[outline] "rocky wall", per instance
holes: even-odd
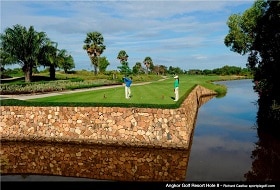
[[[195,124],[198,109],[203,102],[202,97],[213,95],[216,93],[201,86],[196,86],[178,109],[133,108],[109,107],[34,107],[12,106],[1,106],[0,125],[1,141],[8,140],[18,140],[56,142],[67,142],[78,143],[128,146],[141,147],[158,147],[165,148],[188,149]]]

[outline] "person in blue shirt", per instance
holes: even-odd
[[[130,77],[123,77],[123,80],[125,84],[125,98],[128,99],[131,97],[131,91],[130,87],[132,83],[132,77],[128,78]]]
[[[175,79],[174,84],[174,89],[175,97],[174,101],[178,101],[179,97],[179,77],[177,75],[173,78]]]

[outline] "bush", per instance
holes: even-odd
[[[118,83],[104,79],[96,80],[88,80],[84,81],[75,79],[77,80],[72,81],[70,80],[63,80],[43,82],[28,83],[20,84],[1,84],[0,86],[0,90],[1,94],[21,94],[40,93],[67,90],[75,89],[88,88],[100,86],[105,85],[121,84],[122,83]]]

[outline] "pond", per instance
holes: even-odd
[[[193,140],[187,174],[187,180],[194,181],[245,181],[244,174],[250,170],[252,162],[251,154],[255,147],[255,142],[257,142],[256,125],[256,121],[257,107],[256,102],[258,97],[256,93],[254,92],[251,80],[236,80],[230,81],[217,82],[220,84],[226,85],[228,89],[226,96],[219,98],[213,98],[201,107],[198,112],[198,116]]]
[[[258,108],[256,102],[258,98],[253,89],[251,80],[238,80],[234,81],[224,81],[218,83],[228,86],[228,91],[225,97],[219,98],[214,98],[202,105],[199,109],[192,143],[191,150],[187,151],[164,149],[154,149],[119,147],[91,146],[84,146],[72,144],[24,143],[19,143],[11,142],[2,144],[2,148],[4,147],[8,150],[9,160],[2,156],[2,165],[12,163],[13,167],[9,167],[5,174],[1,175],[1,181],[96,181],[100,180],[141,181],[248,181],[256,180],[260,181],[271,180],[279,180],[279,167],[280,159],[279,140],[273,139],[269,135],[269,144],[268,146],[266,138],[259,138],[260,134],[258,133],[256,120]],[[272,162],[269,156],[274,157]],[[259,162],[257,166],[253,162]]]
[[[280,182],[280,140],[270,134],[258,129],[258,124],[257,120],[258,114],[262,114],[257,105],[258,96],[253,90],[253,83],[249,80],[236,80],[234,81],[226,81],[217,83],[225,85],[229,88],[225,97],[219,98],[213,98],[201,107],[198,112],[198,116],[192,144],[188,167],[186,181],[237,181]]]

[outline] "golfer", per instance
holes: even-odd
[[[178,101],[179,97],[179,78],[176,74],[176,76],[174,76],[175,81],[174,82],[174,89],[175,97],[174,101]]]
[[[123,77],[123,80],[125,84],[125,98],[128,99],[131,97],[131,91],[130,87],[132,83],[132,77],[128,78],[130,77]]]

